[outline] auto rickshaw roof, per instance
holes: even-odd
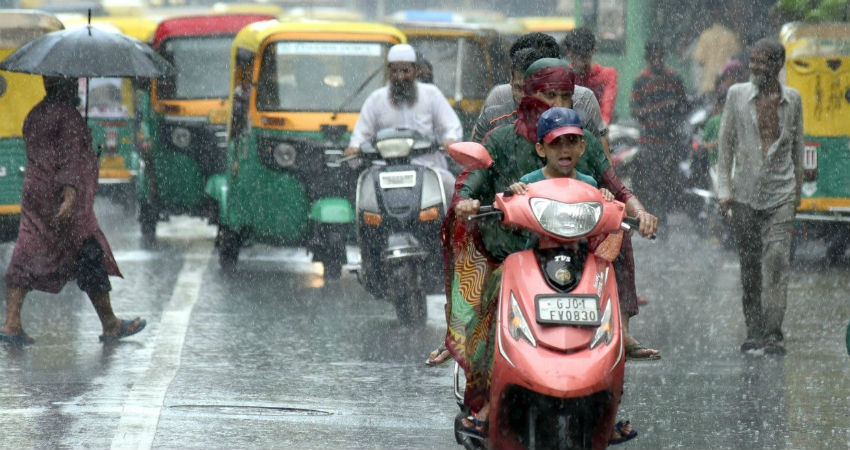
[[[153,47],[158,48],[165,39],[177,36],[200,36],[220,34],[236,34],[247,25],[255,22],[273,20],[276,16],[265,14],[217,14],[211,15],[177,17],[162,20],[156,29],[153,40]]]
[[[555,17],[535,16],[514,17],[509,20],[517,22],[523,26],[528,32],[566,31],[570,31],[576,27],[576,22],[574,18],[568,17]]]
[[[780,39],[786,49],[786,59],[820,56],[850,56],[850,23],[811,23],[793,22],[784,25],[780,32]]]
[[[366,18],[362,13],[350,9],[334,7],[322,7],[311,6],[307,7],[301,7],[287,8],[281,18],[294,19],[312,19],[336,21],[362,21]]]
[[[427,22],[401,22],[392,24],[408,35],[423,35],[440,34],[447,35],[451,34],[456,35],[470,35],[474,34],[481,35],[494,35],[498,34],[498,30],[490,24],[472,23]]]
[[[16,48],[43,34],[64,29],[64,25],[57,17],[52,14],[40,11],[28,10],[8,9],[10,10],[0,10],[0,48]]]
[[[389,21],[396,23],[462,23],[465,21],[464,16],[450,11],[434,10],[402,10],[394,13],[389,16]]]
[[[365,22],[345,22],[323,21],[293,20],[289,21],[274,21],[258,22],[245,27],[237,35],[234,42],[234,46],[246,49],[252,52],[257,51],[264,41],[272,35],[284,33],[322,34],[346,34],[385,35],[390,36],[398,42],[403,43],[407,41],[406,36],[397,28],[389,25]]]
[[[218,2],[212,5],[211,10],[212,14],[262,14],[279,16],[284,13],[284,9],[277,5],[268,3],[241,2],[233,3]]]
[[[150,18],[130,16],[108,16],[106,17],[92,17],[92,24],[101,23],[107,23],[115,26],[124,34],[128,35],[143,42],[150,42],[158,25],[158,21]]]

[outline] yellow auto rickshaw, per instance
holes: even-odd
[[[539,32],[547,34],[555,38],[559,44],[563,44],[565,38],[567,33],[576,27],[575,19],[570,17],[525,16],[513,18],[509,21],[519,24],[527,32]]]
[[[221,267],[231,268],[237,263],[240,247],[253,243],[306,247],[315,261],[324,263],[325,277],[338,278],[346,258],[345,243],[354,239],[355,219],[352,203],[358,171],[340,162],[366,97],[384,84],[385,56],[391,46],[405,41],[404,33],[389,25],[359,22],[293,21],[260,22],[247,26],[235,37],[232,52],[227,138],[227,161],[224,173],[210,178],[205,192],[218,201],[219,252]]]
[[[801,237],[824,238],[827,245],[827,258],[832,261],[842,258],[850,242],[850,23],[790,23],[783,26],[779,36],[786,49],[785,73],[787,85],[798,90],[802,98],[805,145],[803,158],[804,174],[801,203],[796,216]]]
[[[20,216],[21,193],[26,163],[26,155],[22,132],[23,123],[30,110],[44,97],[45,93],[41,76],[0,70],[0,130],[0,240],[6,241],[14,238],[17,232]],[[20,46],[41,35],[64,28],[62,23],[54,16],[50,14],[31,10],[0,10],[0,60],[4,59]]]

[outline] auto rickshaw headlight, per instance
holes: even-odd
[[[175,127],[171,133],[171,141],[177,148],[184,149],[188,147],[190,143],[192,138],[191,133],[187,128],[181,127]]]
[[[279,167],[284,168],[294,165],[297,152],[293,145],[286,143],[280,143],[275,146],[273,150],[273,157],[275,162]]]

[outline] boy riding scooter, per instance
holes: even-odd
[[[595,187],[597,182],[591,177],[575,170],[576,165],[584,150],[585,143],[582,138],[583,133],[578,115],[575,111],[565,108],[556,107],[544,112],[539,119],[537,130],[537,142],[534,147],[538,155],[546,160],[546,165],[542,168],[527,174],[521,178],[519,183],[515,183],[510,187],[514,194],[528,194],[529,187],[525,184],[555,178],[573,178]],[[592,343],[587,353],[605,359],[605,355],[614,362],[613,372],[606,376],[595,377],[593,368],[582,367],[582,363],[570,362],[570,356],[557,352],[550,356],[557,357],[565,371],[563,375],[572,378],[591,378],[583,380],[599,389],[589,391],[579,395],[569,390],[560,391],[556,394],[552,394],[553,390],[544,387],[553,380],[547,380],[547,376],[542,377],[542,390],[532,382],[522,387],[526,388],[531,392],[546,392],[559,398],[574,400],[580,400],[589,393],[602,392],[607,392],[611,395],[610,399],[599,404],[600,408],[595,408],[591,416],[595,413],[598,417],[586,418],[595,425],[588,425],[583,439],[593,439],[595,447],[606,442],[607,437],[607,444],[617,444],[633,438],[638,435],[627,422],[620,422],[613,426],[613,432],[610,427],[616,410],[616,404],[619,400],[619,394],[622,389],[622,360],[603,348],[595,350]],[[543,242],[535,242],[532,246],[530,240],[526,240],[526,248],[540,247],[534,253],[540,263],[548,255],[553,257],[552,261],[574,261],[572,266],[567,269],[580,278],[581,272],[585,269],[584,264],[586,249],[581,249],[584,236],[597,227],[592,227],[580,236],[557,236],[554,241],[542,235]],[[501,289],[503,293],[510,289],[511,295],[511,311],[521,306],[515,304],[513,294],[517,290],[522,304],[521,291],[536,293],[534,276],[528,277],[527,271],[522,274],[510,273],[508,263],[514,258],[521,258],[515,254],[510,256],[505,260],[504,277]],[[482,439],[488,436],[493,436],[493,432],[488,433],[487,427],[489,422],[490,410],[490,403],[489,398],[475,414],[460,419],[458,430],[460,434],[475,437]],[[543,326],[542,339],[545,340],[547,334],[564,332],[568,333],[585,333],[597,322],[591,323],[550,323]],[[499,399],[502,394],[501,389],[507,385],[503,380],[499,382],[499,373],[503,374],[502,378],[512,378],[511,369],[499,370],[501,360],[494,350],[493,386],[496,390],[491,393],[490,398]],[[479,211],[480,205],[479,200],[467,200],[459,204],[457,210],[459,218],[466,218]],[[496,325],[495,333],[499,348],[498,353],[503,352],[503,348],[507,348],[510,354],[513,347],[523,347],[512,342],[504,345],[499,335],[501,326]],[[509,418],[504,417],[505,411],[494,411],[499,428],[514,428],[515,424],[508,424]],[[580,298],[586,298],[587,291],[578,290],[563,290],[558,292],[569,293],[571,297]],[[588,255],[587,269],[596,264],[600,267],[607,267],[609,263],[595,260],[591,261]],[[599,312],[600,302],[581,314],[589,314],[596,316]],[[612,201],[614,196],[605,189],[601,189],[602,197],[605,201]],[[532,305],[530,309],[534,310],[533,302],[539,297],[555,295],[561,295],[550,293],[551,289],[543,289],[544,294],[531,299]],[[511,222],[508,212],[504,212],[505,222],[528,229],[527,225]],[[619,321],[609,322],[607,326],[614,327],[619,337]],[[613,245],[611,259],[619,252],[619,241]],[[610,351],[622,345],[618,337],[615,343],[611,343]],[[616,305],[612,306],[610,297],[606,297],[608,301],[606,308],[619,309]],[[531,366],[523,369],[533,373],[535,369],[533,362],[528,362]],[[557,195],[554,191],[552,195],[572,197],[572,193],[562,192]],[[513,199],[517,202],[528,202],[524,196]],[[577,350],[588,343],[579,343],[577,347],[569,349],[572,351]],[[616,283],[607,282],[609,277],[605,277],[604,285],[609,286]],[[575,195],[582,195],[582,188],[577,187]],[[558,187],[571,186],[580,186],[584,184],[557,185]],[[500,301],[505,304],[508,300],[503,296]],[[517,433],[520,441],[524,441],[521,433]],[[538,316],[538,322],[543,323],[544,319]],[[595,302],[604,301],[598,298],[594,298]],[[495,307],[501,309],[507,307],[503,305]],[[565,314],[573,314],[577,311],[569,311]],[[509,322],[514,323],[515,319],[508,318]],[[550,192],[537,189],[537,193],[544,192]],[[508,194],[504,194],[504,199],[509,199]],[[570,411],[561,411],[565,414],[570,414]],[[522,358],[527,361],[533,361],[533,359]],[[612,361],[604,361],[603,366]],[[602,292],[602,285],[599,285],[599,291]],[[539,325],[530,327],[536,329]],[[543,222],[538,218],[542,227]],[[560,252],[565,254],[553,255]],[[582,261],[576,265],[575,261]],[[509,367],[513,365],[509,360]],[[549,267],[550,261],[545,266]],[[574,282],[571,287],[576,287]],[[605,433],[604,429],[610,430]],[[537,308],[539,313],[539,304]]]

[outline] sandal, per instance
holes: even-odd
[[[444,343],[430,353],[428,358],[425,363],[428,367],[434,367],[439,366],[453,359],[452,355],[446,348]]]
[[[625,433],[624,430],[630,423],[629,421],[619,421],[614,427],[614,431],[621,437],[609,440],[609,445],[615,445],[623,443],[634,438],[638,435],[637,431],[633,429],[628,433]]]
[[[114,342],[118,340],[135,334],[143,330],[146,325],[146,319],[137,318],[133,320],[121,320],[119,332],[115,335],[100,335],[99,340],[101,343]]]
[[[627,345],[625,347],[626,359],[629,360],[642,360],[642,361],[659,360],[661,359],[660,353],[650,353],[653,349],[648,348],[639,343]]]
[[[28,335],[22,330],[19,334],[11,334],[0,332],[0,342],[4,342],[13,345],[18,346],[31,345],[35,343],[35,340]]]
[[[458,431],[459,433],[473,438],[482,440],[486,439],[486,435],[488,430],[488,421],[484,420],[480,420],[472,415],[463,418],[472,424],[472,426],[467,426],[461,420],[461,427]]]

